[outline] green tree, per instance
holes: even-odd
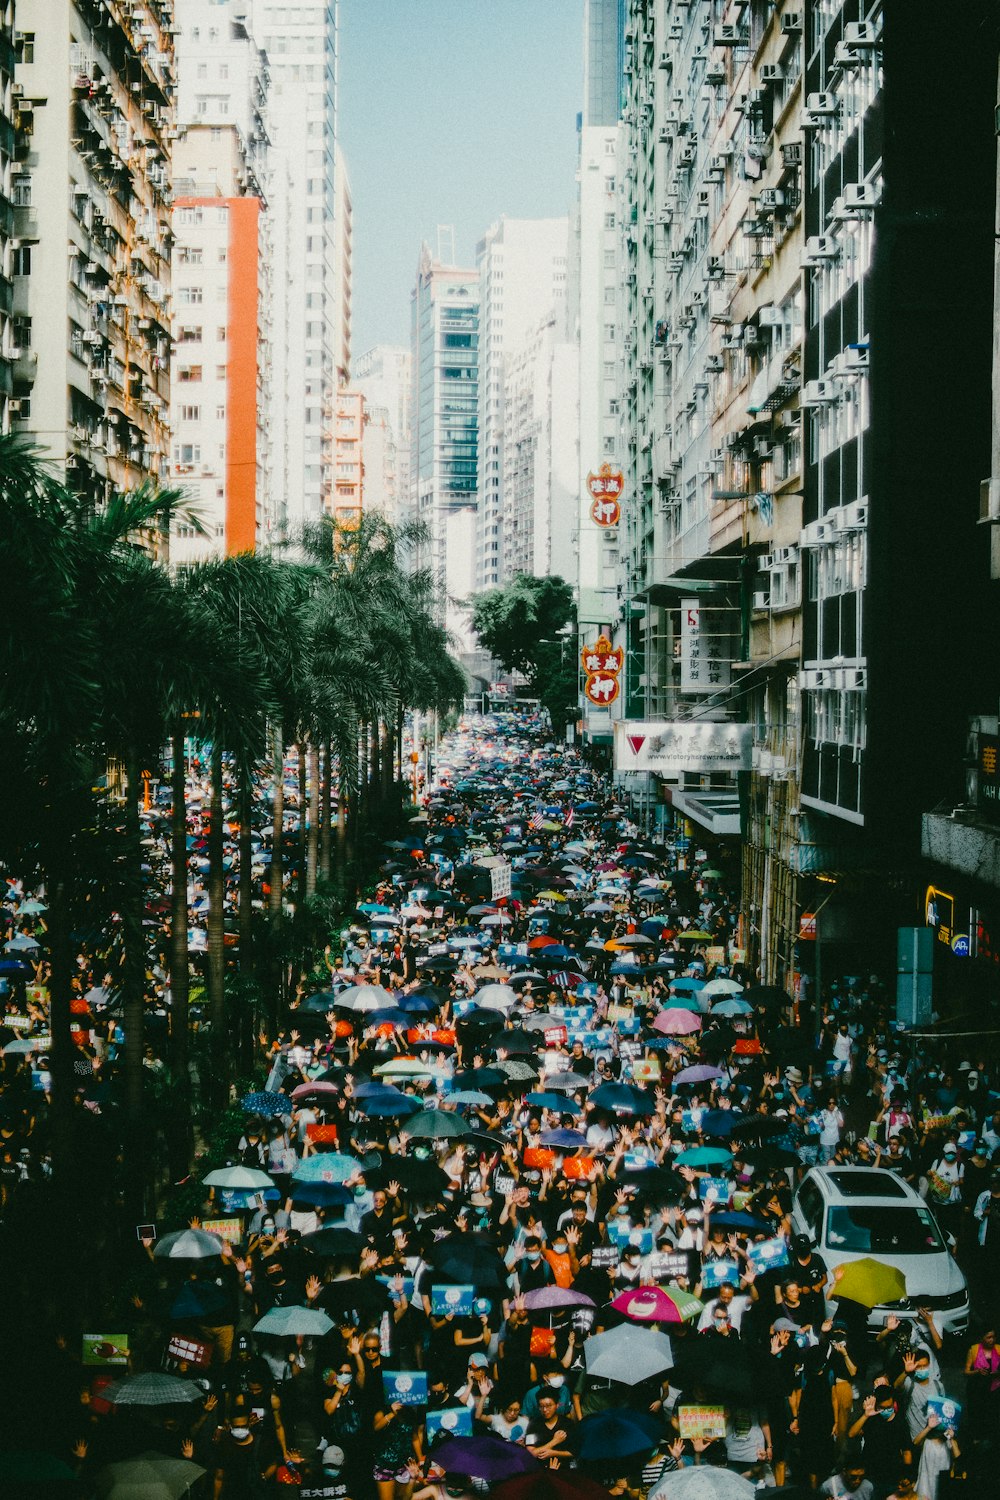
[[[527,680],[529,690],[548,712],[554,729],[559,730],[578,714],[579,678],[576,659],[575,618],[572,590],[562,578],[518,574],[509,585],[480,594],[474,599],[472,625],[480,643],[500,664],[504,670],[521,673]]]

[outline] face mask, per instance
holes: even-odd
[[[956,1160],[956,1153],[952,1152],[944,1152],[944,1159],[949,1162],[952,1162]]]
[[[361,1185],[355,1187],[353,1191],[355,1199],[358,1200],[363,1199],[367,1190]]]
[[[925,1369],[918,1369],[914,1370],[913,1375],[914,1380],[918,1382],[926,1382],[930,1377],[930,1372],[929,1367]]]
[[[889,1407],[880,1408],[878,1413],[880,1417],[886,1420],[891,1420],[895,1414],[895,1406],[887,1406]]]
[[[249,1428],[243,1427],[237,1427],[235,1426],[230,1429],[232,1437],[238,1440],[242,1440],[246,1438],[250,1435]]]
[[[549,1375],[547,1383],[554,1388],[561,1388],[564,1382],[564,1375]]]
[[[527,1255],[528,1260],[533,1263],[537,1263],[540,1258],[540,1252],[536,1251],[530,1251]]]
[[[337,1376],[337,1382],[340,1386],[345,1387],[349,1386],[353,1379],[353,1372],[339,1372]]]
[[[567,1245],[565,1241],[554,1242],[552,1249],[555,1253],[561,1255],[566,1253]]]

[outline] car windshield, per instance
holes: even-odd
[[[853,1204],[849,1206],[835,1206],[828,1209],[827,1244],[831,1250],[838,1251],[913,1255],[939,1252],[944,1248],[942,1238],[930,1212],[925,1208],[897,1206]]]

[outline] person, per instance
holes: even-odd
[[[935,1411],[928,1415],[926,1425],[914,1440],[914,1448],[919,1454],[916,1488],[930,1500],[938,1500],[939,1483],[942,1475],[952,1473],[960,1455],[954,1427],[944,1425]]]
[[[879,1385],[864,1399],[861,1413],[849,1429],[849,1438],[861,1440],[866,1474],[873,1484],[874,1500],[886,1500],[902,1467],[912,1460],[911,1439],[906,1425],[899,1415],[899,1406],[893,1391],[887,1384]]]
[[[995,1327],[991,1324],[984,1328],[978,1340],[968,1348],[964,1369],[966,1380],[966,1416],[969,1432],[974,1440],[991,1436],[1000,1420],[1000,1349],[997,1344]]]
[[[570,1437],[573,1424],[571,1418],[558,1414],[556,1394],[550,1390],[543,1390],[538,1396],[538,1416],[529,1423],[524,1441],[539,1461],[551,1468],[557,1468],[571,1460],[573,1455]]]
[[[818,1493],[830,1500],[873,1500],[874,1490],[873,1484],[867,1477],[864,1463],[859,1451],[848,1458],[839,1470],[818,1486]]]
[[[417,1407],[405,1406],[398,1401],[383,1400],[373,1418],[372,1471],[379,1500],[409,1500],[415,1478],[424,1459],[422,1421]]]

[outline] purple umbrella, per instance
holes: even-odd
[[[551,1284],[533,1289],[524,1294],[524,1306],[531,1311],[570,1308],[596,1307],[596,1303],[590,1297],[579,1291]]]
[[[448,1472],[464,1475],[491,1483],[525,1473],[538,1471],[539,1463],[527,1449],[516,1443],[489,1434],[470,1438],[445,1438],[432,1449],[433,1460]]]
[[[676,1074],[673,1080],[674,1084],[691,1084],[705,1082],[724,1076],[722,1070],[707,1064],[698,1064],[681,1070]]]

